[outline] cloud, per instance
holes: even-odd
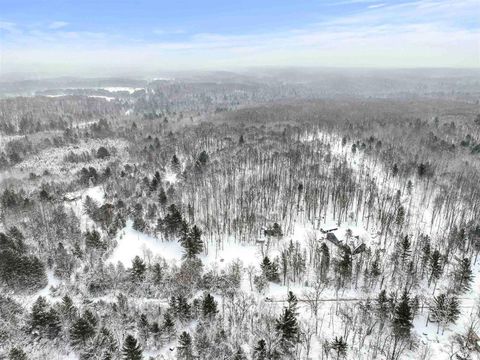
[[[13,33],[17,32],[16,24],[11,22],[0,21],[0,30],[7,31],[5,32]]]
[[[285,30],[235,34],[203,33],[190,34],[182,30],[155,29],[137,39],[130,34],[110,33],[51,31],[25,31],[21,34],[5,36],[3,58],[3,66],[11,71],[20,69],[26,71],[32,68],[74,74],[81,72],[100,73],[107,70],[132,69],[223,69],[247,66],[325,66],[372,67],[480,67],[479,52],[480,27],[471,25],[476,23],[477,0],[457,0],[453,2],[446,0],[420,0],[392,5],[366,0],[361,2],[373,4],[346,16],[341,16]],[[162,36],[160,35],[183,34],[183,36]],[[152,32],[160,37],[152,37]]]
[[[63,28],[69,25],[69,23],[68,22],[60,21],[54,21],[48,25],[48,28],[54,30]]]
[[[373,4],[368,6],[369,9],[379,8],[384,6],[387,4],[383,3],[378,3],[380,4]]]
[[[156,35],[161,35],[159,36],[166,35],[172,35],[185,34],[187,31],[183,29],[154,29],[152,32]]]

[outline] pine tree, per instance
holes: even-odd
[[[432,305],[430,307],[430,311],[429,318],[435,322],[437,322],[437,335],[441,325],[444,329],[447,324],[456,322],[460,314],[459,305],[458,299],[454,295],[440,294],[438,296],[434,297]]]
[[[171,164],[174,171],[179,172],[180,170],[180,162],[176,154],[174,154],[171,161]]]
[[[101,237],[99,232],[95,229],[91,231],[87,231],[85,235],[85,244],[87,248],[96,249],[101,249],[103,246],[103,242],[101,241]]]
[[[72,326],[70,330],[70,336],[71,340],[74,345],[78,346],[80,345],[84,347],[87,341],[92,338],[95,334],[95,326],[89,316],[84,315],[75,321]]]
[[[374,261],[372,263],[370,271],[370,274],[372,278],[376,278],[381,275],[381,271],[378,257],[376,257]]]
[[[403,267],[405,263],[408,259],[411,253],[411,242],[408,236],[409,235],[405,235],[402,240],[400,246],[400,255],[402,267]]]
[[[324,281],[325,280],[328,273],[328,271],[330,264],[330,253],[328,247],[325,243],[322,243],[321,248],[321,255],[322,253],[320,265],[321,277]]]
[[[445,321],[447,324],[450,323],[455,323],[458,319],[461,313],[459,307],[459,302],[457,297],[453,296],[451,296],[448,301],[447,306],[447,312]]]
[[[146,228],[146,224],[144,219],[143,218],[142,214],[136,214],[134,217],[133,226],[132,224],[133,229],[134,229],[140,232],[144,231]]]
[[[149,189],[152,192],[156,191],[158,187],[159,181],[156,177],[153,177],[153,178],[150,184]]]
[[[152,281],[154,285],[159,285],[162,283],[163,277],[163,271],[161,266],[159,263],[155,263],[152,267],[151,269],[152,273]]]
[[[140,360],[142,359],[142,355],[143,353],[141,348],[136,339],[131,335],[127,335],[125,339],[124,344],[122,349],[123,359],[126,360]]]
[[[337,270],[340,275],[341,279],[341,286],[345,286],[346,281],[347,281],[351,278],[352,268],[352,259],[351,250],[349,246],[341,246],[341,257],[337,264]]]
[[[205,166],[207,163],[209,159],[209,157],[206,151],[202,151],[199,156],[197,162],[198,162],[200,166]]]
[[[378,310],[377,310],[380,317],[380,318],[385,319],[387,316],[389,311],[390,305],[389,307],[389,302],[385,289],[381,290],[377,298]]]
[[[201,239],[201,232],[199,228],[195,224],[187,234],[186,231],[184,231],[180,240],[181,244],[184,248],[185,252],[184,257],[187,259],[193,259],[203,251],[203,243]]]
[[[430,264],[429,262],[430,268],[430,272],[429,285],[431,284],[432,280],[435,280],[435,284],[440,277],[442,273],[441,255],[439,251],[438,250],[434,250],[430,257]]]
[[[150,328],[148,321],[148,320],[145,314],[141,314],[138,323],[138,328],[141,335],[141,338],[145,341],[147,340],[149,336]]]
[[[146,267],[145,263],[141,260],[139,256],[135,256],[135,257],[132,261],[132,267],[130,271],[131,276],[134,282],[141,282],[144,280],[145,276]]]
[[[460,262],[457,267],[454,277],[455,281],[455,291],[458,293],[462,293],[468,291],[471,287],[471,283],[473,280],[473,276],[470,261],[468,258],[463,258]]]
[[[170,336],[173,335],[175,328],[175,324],[170,313],[170,312],[167,311],[164,315],[163,325],[163,329],[165,333],[166,333]]]
[[[392,176],[395,177],[398,173],[399,169],[398,171],[398,165],[395,163],[392,168]]]
[[[178,358],[182,360],[192,360],[193,358],[192,345],[192,340],[190,334],[184,331],[179,337],[177,351]]]
[[[67,295],[65,295],[62,299],[62,300],[60,308],[60,312],[63,317],[69,320],[71,320],[75,317],[77,310],[73,303],[72,299]]]
[[[160,205],[163,209],[167,202],[167,197],[165,191],[163,187],[160,187],[158,198]]]
[[[343,339],[343,337],[337,338],[339,337],[335,337],[335,339],[331,342],[330,346],[336,353],[337,359],[343,358],[346,356],[347,348],[347,344]]]
[[[99,332],[99,334],[95,340],[95,347],[98,348],[102,348],[104,352],[104,359],[109,357],[112,358],[112,354],[116,353],[118,348],[118,345],[116,340],[110,330],[105,327],[102,327]]]
[[[288,297],[288,307],[285,307],[280,317],[276,322],[276,330],[280,333],[281,343],[282,347],[285,352],[289,353],[293,347],[298,341],[299,332],[299,328],[296,311],[297,301],[296,297],[294,296],[292,292],[289,292]]]
[[[217,304],[215,300],[211,295],[207,293],[204,297],[202,301],[202,315],[206,318],[214,318],[217,312]]]
[[[295,315],[297,315],[296,311],[297,311],[298,300],[296,296],[294,295],[292,291],[289,291],[287,296],[287,300],[288,306],[290,309],[294,314]]]
[[[31,329],[37,331],[41,334],[54,335],[59,331],[58,319],[53,309],[49,309],[48,303],[44,297],[39,296],[35,302],[32,308],[31,317]]]
[[[264,275],[268,281],[277,282],[279,281],[278,265],[274,262],[272,262],[266,255],[262,261],[261,268]]]
[[[440,295],[434,297],[433,302],[433,303],[430,307],[429,319],[437,323],[437,334],[438,334],[440,327],[440,326],[445,320],[447,312],[448,300],[446,294],[438,294]]]
[[[399,303],[395,308],[393,320],[393,329],[396,336],[400,338],[405,338],[410,335],[410,331],[413,326],[412,322],[413,318],[409,297],[406,289],[405,289]]]
[[[8,355],[8,359],[11,360],[28,360],[27,354],[20,348],[18,347],[13,347],[10,351]]]
[[[171,204],[167,209],[168,213],[167,214],[163,220],[164,227],[164,231],[165,231],[167,236],[176,235],[180,229],[182,225],[182,221],[183,219],[181,214],[175,204]]]
[[[404,207],[400,205],[397,211],[395,221],[397,225],[398,226],[402,226],[404,222],[405,218],[405,211]]]
[[[266,344],[265,340],[262,339],[258,341],[258,342],[254,349],[253,359],[256,360],[267,360],[267,351]]]

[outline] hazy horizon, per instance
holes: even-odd
[[[85,1],[78,3],[70,1],[18,1],[2,0],[0,20],[0,74],[31,74],[44,77],[69,76],[89,77],[126,75],[139,76],[161,72],[194,71],[243,71],[249,68],[285,68],[289,67],[391,69],[442,68],[479,68],[479,3],[473,0],[448,1],[444,0],[393,1],[369,0],[345,0],[316,3],[305,1],[292,3],[284,1],[265,1],[260,4],[249,0],[236,4],[210,1],[199,4],[193,1],[181,1],[174,4],[144,0],[135,3],[106,1],[99,2]]]

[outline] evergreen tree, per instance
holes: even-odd
[[[170,313],[168,311],[164,314],[163,327],[164,332],[170,336],[173,335],[175,328],[175,324]]]
[[[400,257],[402,266],[402,268],[408,259],[411,253],[411,242],[408,236],[409,235],[405,235],[402,240],[400,244]]]
[[[298,341],[299,333],[299,328],[296,311],[297,301],[296,297],[294,296],[292,292],[289,292],[288,297],[288,306],[284,308],[282,313],[280,317],[276,322],[276,328],[279,333],[281,339],[281,343],[283,350],[288,354]]]
[[[139,256],[135,256],[135,257],[132,261],[132,267],[130,271],[131,276],[134,282],[141,282],[144,280],[145,276],[146,267],[145,263],[141,260]]]
[[[437,335],[441,325],[444,329],[447,324],[456,322],[460,314],[459,305],[458,299],[454,295],[440,294],[438,296],[434,297],[432,305],[430,306],[430,310],[429,319],[437,323]]]
[[[102,244],[100,233],[96,230],[95,229],[91,231],[87,231],[85,235],[85,244],[87,248],[98,249],[102,247],[103,243]]]
[[[387,317],[389,310],[390,307],[388,298],[385,289],[384,289],[382,290],[381,290],[377,298],[378,310],[377,310],[379,315],[381,319],[385,319]]]
[[[346,281],[347,281],[351,278],[352,268],[352,259],[351,250],[349,246],[341,246],[341,257],[337,264],[337,270],[340,276],[341,284],[343,286],[345,286]]]
[[[325,280],[328,273],[328,271],[330,264],[330,253],[328,247],[325,243],[322,243],[321,248],[321,256],[320,267],[321,277],[324,281]]]
[[[405,218],[405,211],[404,207],[400,205],[397,211],[395,221],[398,226],[402,226],[404,222]]]
[[[177,352],[178,359],[185,360],[193,360],[192,341],[190,334],[184,331],[179,337],[178,343]]]
[[[75,321],[72,326],[70,330],[70,336],[71,340],[74,345],[78,346],[80,345],[84,347],[87,341],[92,338],[95,334],[95,325],[90,318],[90,316],[85,314]]]
[[[446,294],[440,294],[434,297],[433,303],[430,307],[429,319],[437,323],[437,335],[441,325],[445,320],[447,315],[448,300]]]
[[[209,159],[209,157],[206,151],[202,151],[199,156],[197,162],[200,166],[205,166],[207,163]]]
[[[173,170],[177,172],[180,171],[180,162],[175,153],[172,158],[171,163]]]
[[[152,280],[153,284],[158,285],[159,285],[162,283],[163,277],[163,271],[160,264],[159,263],[155,263],[152,267],[151,269],[152,275]]]
[[[378,257],[376,257],[374,261],[372,263],[370,271],[370,275],[372,278],[376,278],[381,275],[381,271]]]
[[[217,312],[217,303],[213,297],[209,294],[207,293],[204,297],[202,301],[202,315],[206,318],[214,318]]]
[[[157,177],[153,177],[153,178],[150,184],[149,189],[152,192],[156,191],[158,187],[159,181]]]
[[[392,168],[392,176],[394,177],[398,174],[399,168],[398,170],[398,165],[395,163]]]
[[[430,264],[429,262],[430,269],[429,286],[432,281],[433,280],[437,281],[440,277],[442,273],[441,255],[439,251],[438,250],[434,250],[430,257]]]
[[[60,310],[61,315],[66,318],[66,319],[71,320],[75,317],[77,310],[73,303],[72,299],[67,295],[65,295],[62,299]]]
[[[190,231],[182,236],[180,240],[181,244],[184,248],[185,253],[184,256],[187,259],[193,259],[203,251],[203,243],[201,239],[201,232],[195,224]]]
[[[471,287],[471,283],[473,280],[473,275],[469,258],[465,258],[461,260],[457,266],[454,277],[455,281],[454,287],[457,293],[462,293],[468,291]]]
[[[142,359],[142,355],[143,353],[141,348],[136,339],[131,335],[127,335],[125,339],[124,344],[122,349],[123,359],[126,360],[140,360]]]
[[[268,281],[277,282],[279,281],[278,265],[274,262],[272,262],[266,255],[262,261],[261,268],[264,275]]]
[[[11,360],[28,360],[27,354],[20,348],[18,347],[13,347],[10,351],[8,355],[8,359]]]
[[[347,344],[343,339],[343,337],[337,338],[339,337],[335,337],[335,339],[331,342],[330,346],[336,353],[337,359],[343,358],[346,356],[347,348]]]
[[[460,311],[458,298],[453,295],[449,297],[447,308],[447,312],[445,321],[447,324],[450,323],[455,323],[458,319],[461,313]]]
[[[158,198],[158,201],[163,209],[167,202],[167,196],[163,187],[160,187]]]
[[[412,308],[411,310],[410,300],[406,289],[405,289],[401,298],[400,301],[395,308],[393,320],[393,329],[396,336],[400,338],[405,338],[410,335],[410,331],[413,326],[412,319],[413,321]]]
[[[171,204],[168,208],[167,210],[168,212],[163,221],[164,226],[164,230],[167,236],[176,235],[180,229],[182,225],[182,216],[175,204]]]
[[[136,214],[134,217],[133,226],[132,224],[133,229],[134,229],[140,232],[144,231],[146,228],[146,224],[141,213],[140,214]]]
[[[145,341],[147,340],[149,336],[150,328],[148,321],[148,320],[145,314],[141,314],[138,323],[138,328],[141,335],[141,338]]]
[[[262,339],[258,341],[258,342],[254,349],[253,358],[255,360],[267,360],[267,351],[266,344],[265,340]]]
[[[45,335],[49,338],[55,338],[60,330],[59,318],[55,310],[49,307],[47,302],[45,298],[40,295],[35,302],[32,308],[30,324],[33,331],[38,333],[41,335]]]

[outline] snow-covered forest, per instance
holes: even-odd
[[[352,77],[347,90],[321,74],[309,82],[250,77],[195,79],[83,81],[6,84],[0,86],[0,224],[0,359],[18,360],[55,359],[140,359],[325,360],[480,359],[480,92],[478,72],[455,77],[413,74],[407,79],[401,74]]]

